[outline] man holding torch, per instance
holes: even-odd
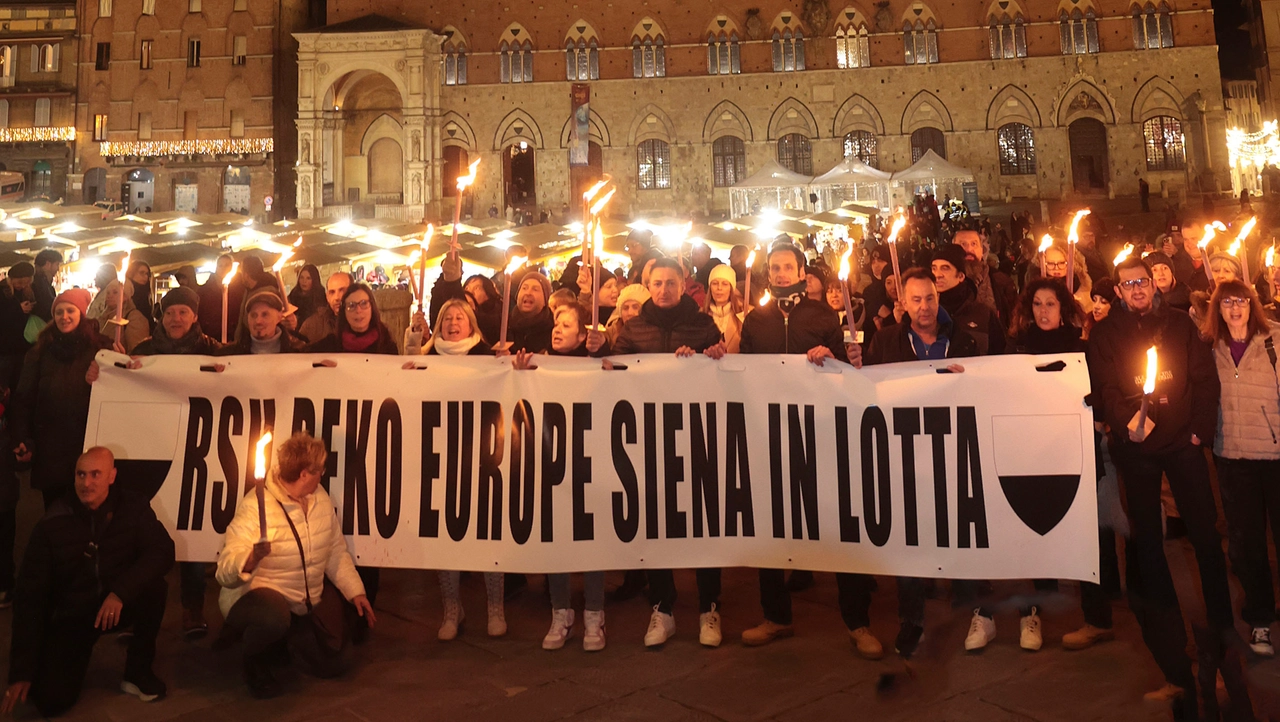
[[[1198,706],[1184,622],[1164,550],[1160,498],[1162,477],[1166,475],[1195,551],[1208,620],[1215,637],[1224,643],[1233,633],[1233,615],[1215,502],[1203,447],[1211,442],[1217,427],[1220,384],[1210,350],[1188,315],[1160,302],[1146,261],[1133,255],[1116,265],[1116,278],[1121,301],[1090,334],[1088,356],[1096,415],[1110,427],[1112,456],[1124,481],[1132,535],[1126,547],[1129,601],[1142,629],[1143,637],[1166,678],[1166,686],[1145,696],[1152,701],[1173,703],[1176,718],[1196,718]],[[1154,384],[1148,384],[1148,348],[1156,347]],[[1148,418],[1141,419],[1144,396]]]

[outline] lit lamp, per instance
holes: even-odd
[[[1066,282],[1069,293],[1074,293],[1074,273],[1075,249],[1079,239],[1078,230],[1079,223],[1083,218],[1092,212],[1087,209],[1083,209],[1076,212],[1071,223],[1068,234],[1067,243],[1067,271]]]
[[[467,175],[459,176],[456,181],[456,187],[457,191],[450,249],[450,253],[453,259],[457,259],[459,247],[458,242],[458,226],[460,222],[461,205],[465,189],[476,181],[476,173],[480,160],[476,159],[469,166],[469,171]]]
[[[1153,394],[1158,368],[1157,349],[1153,346],[1147,350],[1147,361],[1146,376],[1143,388],[1143,394],[1134,432],[1139,442],[1144,441],[1149,433],[1148,423],[1149,398]],[[1151,424],[1152,429],[1155,424]]]
[[[254,478],[256,487],[255,492],[257,497],[260,529],[260,543],[267,543],[267,529],[265,495],[265,481],[266,473],[265,450],[272,440],[272,433],[268,430],[259,440],[256,446]]]
[[[517,256],[512,259],[504,270],[505,279],[503,295],[503,302],[500,335],[500,340],[494,350],[506,350],[509,345],[507,341],[511,289],[512,281],[512,274],[524,264],[527,259],[521,256]]]
[[[239,262],[233,262],[231,269],[222,279],[222,311],[221,340],[223,344],[227,343],[228,327],[228,286],[232,279],[238,271],[239,266]]]

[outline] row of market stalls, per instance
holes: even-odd
[[[915,195],[928,192],[940,199],[946,196],[961,198],[965,184],[975,181],[972,172],[951,163],[929,150],[912,166],[902,171],[891,173],[871,167],[856,157],[848,157],[825,173],[811,178],[794,172],[771,160],[756,173],[730,188],[731,218],[761,213],[767,209],[805,209],[810,207],[811,196],[816,197],[815,210],[821,212],[838,208],[847,203],[887,210],[894,205],[908,204]]]

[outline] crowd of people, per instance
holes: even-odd
[[[1205,256],[1178,228],[1112,267],[1100,249],[1099,225],[1086,225],[1077,245],[1054,244],[1038,258],[1023,258],[1033,224],[1015,213],[1010,229],[920,203],[899,250],[900,278],[880,227],[871,227],[859,250],[859,271],[843,281],[831,272],[840,249],[776,238],[748,269],[749,248],[735,246],[724,264],[703,245],[669,257],[642,231],[628,239],[629,267],[613,272],[573,260],[556,281],[535,268],[464,278],[460,261],[446,257],[429,299],[399,339],[383,324],[373,289],[342,271],[323,279],[315,266],[304,266],[289,293],[250,256],[230,286],[224,320],[221,282],[232,261],[221,257],[208,283],[198,286],[193,269],[178,272],[179,284],[153,304],[149,266],[135,262],[120,283],[109,266],[97,281],[97,298],[80,288],[53,291],[61,259],[52,250],[12,268],[0,287],[0,377],[6,404],[0,458],[0,604],[14,607],[9,683],[0,712],[30,700],[42,714],[55,715],[75,704],[95,640],[124,624],[133,630],[121,689],[148,701],[165,696],[165,686],[151,668],[175,548],[146,502],[121,491],[110,450],[95,448],[81,454],[97,351],[109,348],[135,356],[268,354],[509,355],[516,372],[537,373],[539,355],[606,357],[615,354],[804,354],[810,363],[845,362],[856,367],[930,359],[962,374],[966,359],[988,355],[1085,353],[1090,372],[1099,481],[1120,479],[1127,513],[1125,583],[1131,610],[1167,683],[1147,697],[1170,703],[1179,718],[1192,718],[1215,697],[1212,678],[1197,689],[1183,615],[1164,550],[1165,534],[1185,533],[1195,551],[1206,614],[1199,646],[1226,665],[1234,649],[1271,657],[1275,603],[1266,529],[1280,518],[1280,386],[1274,328],[1279,268],[1245,279],[1239,259],[1222,251]],[[323,678],[343,673],[347,642],[364,640],[375,623],[379,570],[355,565],[321,479],[329,451],[302,431],[278,446],[266,483],[237,506],[215,568],[222,617],[214,647],[241,644],[247,688],[258,698],[280,694],[273,667],[288,658],[287,642],[302,638],[311,671]],[[1114,638],[1111,600],[1122,593],[1115,526],[1099,525],[1101,583],[1080,585],[1084,626],[1060,639],[1064,649],[1079,650]],[[760,622],[742,633],[742,643],[756,647],[793,634],[791,592],[812,582],[804,570],[761,569]],[[658,648],[675,635],[676,582],[671,570],[629,571],[614,600],[646,592],[652,612],[642,643]],[[865,574],[836,574],[840,612],[857,655],[879,660],[887,646],[871,631],[870,608],[877,580]],[[925,600],[940,593],[932,580],[896,579],[899,625],[892,650],[909,660],[925,632]],[[964,649],[981,650],[997,637],[991,584],[960,579],[950,584],[954,606],[973,611]],[[182,633],[192,641],[207,635],[207,563],[180,563]],[[13,559],[18,467],[26,465],[47,507],[15,574]],[[552,622],[541,643],[548,651],[564,647],[579,628],[567,573],[547,576]],[[585,574],[582,647],[593,652],[606,647],[604,570]],[[721,645],[720,569],[698,569],[699,643]],[[1038,600],[1058,590],[1056,580],[1034,580],[1019,615],[1019,645],[1032,652],[1044,645]],[[442,642],[463,634],[462,574],[440,571]],[[505,635],[505,587],[527,584],[523,576],[485,572],[487,634]],[[1228,588],[1227,557],[1244,590],[1248,640],[1238,634]],[[1160,374],[1146,410],[1143,387],[1148,346],[1159,350]],[[1224,558],[1209,463],[1213,462],[1229,535]],[[604,324],[592,328],[593,288]],[[511,283],[511,308],[502,308],[504,284]],[[498,344],[505,311],[507,345]],[[1165,487],[1176,504],[1161,503]]]

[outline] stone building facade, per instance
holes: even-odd
[[[23,173],[26,184],[26,197],[55,200],[66,196],[75,140],[74,108],[76,84],[75,47],[76,19],[74,2],[7,2],[0,5],[0,170]]]
[[[549,0],[534,4],[467,1],[424,4],[409,0],[331,0],[326,30],[299,36],[299,142],[315,149],[299,156],[299,214],[306,216],[357,213],[362,202],[381,215],[437,214],[452,201],[452,180],[469,160],[482,160],[472,207],[560,209],[603,172],[621,181],[615,211],[717,214],[728,209],[728,186],[774,159],[807,175],[822,173],[851,151],[884,170],[901,170],[928,148],[973,171],[983,199],[1136,195],[1139,177],[1172,193],[1229,188],[1223,99],[1209,0],[996,0],[988,5],[962,2],[766,0],[706,6],[669,0],[603,7]],[[576,81],[590,86],[590,150],[586,167],[569,166],[571,87]]]

